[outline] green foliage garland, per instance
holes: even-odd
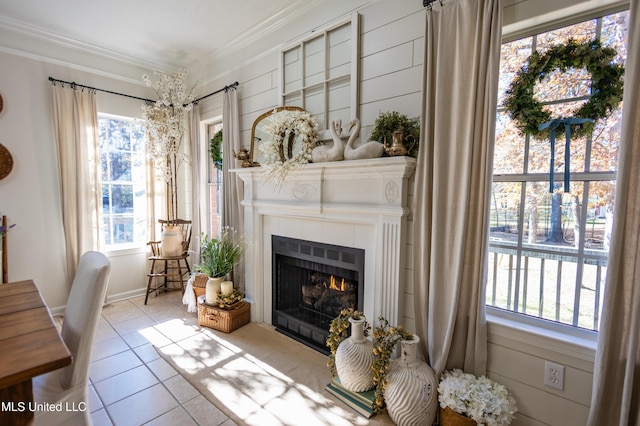
[[[352,308],[348,308],[341,311],[338,317],[334,318],[330,324],[329,335],[327,338],[326,343],[330,350],[327,363],[333,377],[337,376],[337,373],[335,363],[335,356],[337,349],[341,342],[347,338],[350,325],[349,318],[353,318],[355,320],[362,318],[366,318],[363,313]],[[365,320],[364,329],[364,336],[368,336],[371,326]]]
[[[618,105],[622,99],[624,66],[612,62],[617,53],[613,48],[603,47],[599,40],[578,42],[570,38],[566,44],[555,45],[541,55],[537,52],[532,53],[527,62],[518,73],[507,92],[506,109],[516,126],[524,133],[542,139],[548,138],[550,130],[539,130],[538,126],[552,119],[550,112],[543,110],[543,104],[534,98],[534,87],[537,82],[541,82],[548,73],[556,69],[565,72],[570,68],[585,68],[591,75],[592,84],[591,97],[581,107],[574,111],[572,117],[591,118],[595,122],[573,125],[571,131],[572,135],[579,137],[591,133],[597,121],[608,116]]]
[[[222,170],[222,152],[221,148],[222,144],[223,136],[222,130],[219,130],[210,141],[209,148],[209,152],[214,165],[218,170]]]

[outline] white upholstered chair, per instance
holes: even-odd
[[[62,402],[63,411],[36,412],[35,424],[48,426],[63,425],[91,425],[89,412],[87,390],[92,345],[95,332],[100,316],[105,297],[111,264],[104,254],[93,251],[82,254],[65,309],[61,335],[72,355],[72,363],[68,366],[35,378],[33,384],[34,402],[56,404]],[[71,411],[72,406],[78,411]]]

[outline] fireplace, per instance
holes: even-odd
[[[349,308],[363,310],[364,280],[364,249],[359,249],[272,235],[272,322],[277,330],[324,353],[329,353],[325,344],[329,331],[330,322],[344,309]]]
[[[414,171],[416,162],[413,158],[402,156],[372,159],[304,164],[292,171],[280,187],[265,177],[265,169],[258,167],[242,168],[232,170],[243,182],[244,231],[248,246],[244,256],[244,285],[247,301],[251,302],[251,321],[265,323],[271,325],[290,320],[294,330],[286,333],[319,343],[313,347],[325,351],[324,338],[315,333],[326,334],[328,326],[310,326],[285,311],[298,308],[291,300],[274,305],[276,297],[274,267],[273,236],[282,236],[293,239],[311,241],[334,246],[359,249],[364,253],[363,270],[358,277],[357,306],[372,324],[381,315],[393,324],[402,324],[413,330],[412,294],[407,289],[407,280],[411,273],[408,261],[412,244],[409,201],[412,196],[410,180]],[[344,273],[330,272],[349,281],[353,266],[337,266],[348,271]],[[292,301],[302,303],[302,288]],[[283,307],[285,312],[276,314],[273,306]],[[308,262],[333,264],[330,262],[319,262],[308,256]]]

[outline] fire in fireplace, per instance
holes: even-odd
[[[272,318],[277,330],[310,346],[326,354],[328,350],[325,344],[331,321],[345,308],[363,309],[364,264],[364,250],[301,240],[278,236],[272,236],[273,269],[273,307]]]

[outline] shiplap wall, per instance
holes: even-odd
[[[594,353],[590,345],[574,344],[517,326],[492,322],[490,317],[489,331],[488,376],[507,386],[516,397],[520,410],[513,426],[563,425],[585,425],[589,411]],[[419,2],[380,1],[359,9],[361,36],[359,117],[362,123],[361,137],[366,139],[371,133],[374,122],[379,113],[394,110],[412,117],[421,116],[421,107],[425,20],[425,12]],[[274,51],[233,70],[229,75],[234,75],[241,84],[239,90],[242,137],[244,145],[249,147],[251,126],[257,116],[278,104],[278,51],[279,40],[298,38],[302,34],[288,34],[288,37],[274,37]],[[406,264],[407,272],[401,318],[409,329],[415,329],[412,287],[412,247],[413,243],[412,220],[410,216]],[[561,391],[543,385],[544,365],[546,360],[565,365],[565,388]],[[203,117],[221,115],[221,99],[213,99],[201,106]],[[529,11],[532,2],[510,2],[511,9],[525,3]],[[552,8],[550,2],[544,2],[545,7]],[[510,15],[517,15],[517,11],[510,9]],[[316,26],[318,22],[311,22],[309,27]],[[411,190],[410,197],[416,196]]]

